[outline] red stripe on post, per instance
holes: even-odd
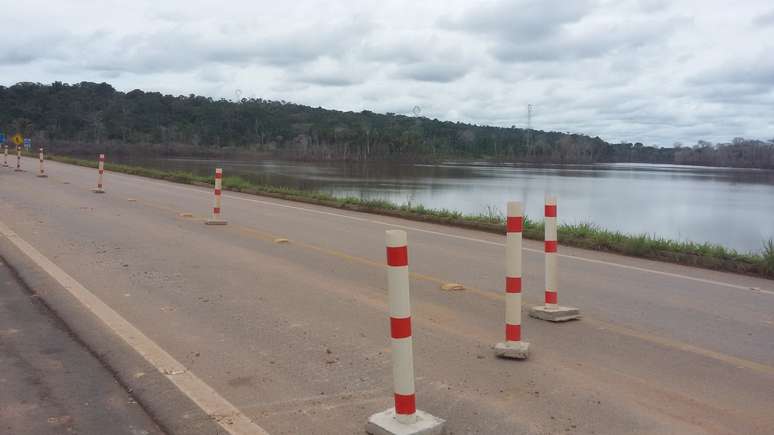
[[[505,328],[506,328],[505,332],[506,336],[506,341],[521,341],[521,325],[516,325],[506,324]]]
[[[221,195],[221,189],[214,189],[215,196],[216,195]]]
[[[399,247],[387,247],[387,262],[389,266],[408,266],[408,259],[407,246],[401,246]]]
[[[506,277],[506,293],[521,293],[522,287],[522,277]]]
[[[395,408],[396,414],[409,415],[416,413],[415,394],[407,395],[402,395],[395,393],[394,396],[395,404]]]
[[[522,232],[523,226],[523,217],[519,216],[514,217],[510,215],[507,219],[507,232],[511,233],[512,232],[518,233]]]
[[[545,241],[544,244],[545,252],[548,253],[553,253],[557,252],[558,245],[557,241]]]
[[[214,207],[213,209],[213,213],[215,214],[219,214],[220,212],[220,208],[218,207]]]
[[[221,179],[222,177],[222,173],[216,173],[215,176],[216,179]]]
[[[397,339],[411,337],[411,317],[403,318],[395,318],[391,317],[390,320],[391,333],[391,337]]]
[[[545,303],[548,304],[557,304],[558,302],[558,297],[557,292],[553,291],[546,290],[545,293]]]
[[[557,206],[555,205],[545,205],[545,217],[556,217],[557,215]]]

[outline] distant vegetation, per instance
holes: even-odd
[[[270,152],[282,157],[298,159],[361,160],[381,159],[435,161],[446,159],[488,159],[505,162],[567,163],[618,162],[666,163],[765,168],[774,168],[774,139],[767,141],[738,139],[726,144],[712,144],[701,141],[693,147],[658,148],[637,143],[608,143],[598,137],[523,129],[483,126],[395,114],[377,114],[369,111],[346,112],[316,108],[280,101],[249,99],[233,102],[192,95],[174,96],[136,90],[126,93],[117,91],[108,84],[86,82],[70,85],[55,81],[52,85],[21,83],[8,87],[0,87],[0,129],[7,133],[21,132],[38,143],[59,154],[83,154],[106,150],[114,154],[211,155]]]

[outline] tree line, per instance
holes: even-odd
[[[22,82],[8,87],[0,86],[0,130],[8,134],[19,132],[58,153],[81,154],[108,149],[121,154],[149,153],[164,155],[203,155],[212,156],[239,153],[270,153],[286,158],[360,161],[382,159],[421,161],[435,161],[454,158],[494,160],[504,162],[562,163],[631,162],[774,168],[774,140],[765,141],[737,138],[730,143],[712,144],[702,141],[691,147],[657,147],[636,143],[609,143],[599,138],[584,135],[506,127],[485,126],[389,113],[379,114],[368,111],[348,112],[257,98],[244,98],[237,102],[194,95],[176,96],[138,90],[119,92],[107,83],[84,82],[72,85],[60,82],[49,84]]]

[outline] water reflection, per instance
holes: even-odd
[[[271,160],[248,162],[183,159],[129,159],[122,162],[164,169],[186,170],[204,175],[211,174],[215,166],[222,166],[226,175],[238,175],[256,182],[331,193],[335,195],[384,199],[399,203],[411,202],[433,208],[446,208],[474,214],[493,208],[502,212],[506,200],[523,200],[528,216],[541,217],[544,193],[550,192],[559,196],[560,220],[567,222],[593,222],[602,227],[632,233],[648,233],[675,239],[718,243],[743,251],[759,251],[762,240],[774,236],[774,171],[668,165],[622,164],[570,165],[493,165],[485,163],[449,163],[437,165],[386,163],[367,163],[351,164],[324,162],[294,162]]]

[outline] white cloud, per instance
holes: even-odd
[[[749,0],[732,4],[722,0],[503,0],[426,2],[324,1],[301,0],[284,4],[247,1],[220,2],[152,1],[76,1],[28,0],[3,6],[13,37],[0,38],[0,80],[4,86],[20,81],[107,81],[122,90],[143,89],[178,94],[194,93],[233,99],[238,88],[242,96],[284,100],[344,110],[407,113],[418,104],[425,116],[484,124],[524,126],[527,103],[536,104],[535,128],[585,133],[611,140],[640,141],[651,144],[692,143],[698,139],[721,141],[737,136],[774,138],[774,66],[772,59],[774,32],[774,11],[767,0]]]

